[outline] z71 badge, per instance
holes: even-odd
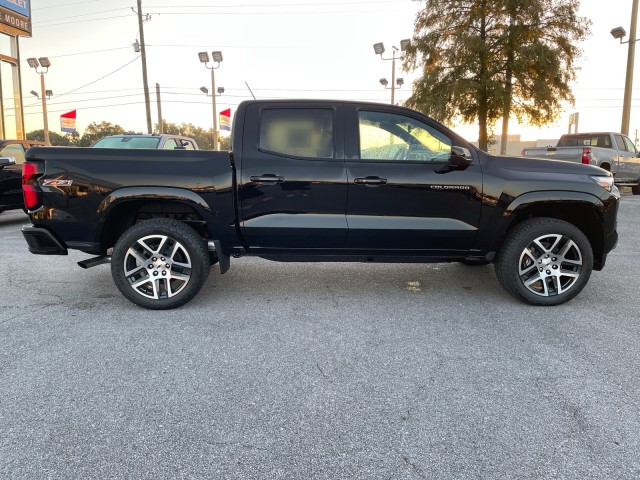
[[[44,180],[43,185],[43,186],[62,187],[67,187],[72,185],[73,184],[73,180]]]

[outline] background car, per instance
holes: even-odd
[[[0,140],[0,213],[7,210],[23,208],[23,202],[21,182],[22,166],[25,159],[25,153],[27,149],[33,146],[50,146],[51,144],[46,142],[31,140]]]
[[[103,138],[94,144],[91,148],[117,148],[140,149],[175,149],[198,150],[199,148],[195,140],[191,138],[182,136],[159,134],[161,135],[139,134],[125,134],[121,135],[112,135]]]

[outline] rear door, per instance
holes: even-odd
[[[319,254],[325,249],[344,248],[347,234],[346,211],[347,194],[346,175],[343,157],[343,131],[341,106],[300,102],[251,104],[246,110],[242,154],[238,160],[239,210],[245,237],[250,250],[277,253],[300,250],[313,250]]]
[[[406,255],[411,254],[440,256],[463,255],[473,247],[479,225],[482,195],[482,173],[477,159],[465,169],[457,170],[448,166],[452,146],[457,143],[436,124],[409,111],[401,113],[383,106],[360,108],[353,105],[347,125],[345,160],[349,185],[348,193],[347,220],[349,227],[348,248],[364,251]]]

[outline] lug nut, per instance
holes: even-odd
[[[165,257],[161,257],[161,261],[165,261]]]
[[[542,272],[543,272],[543,268],[539,268],[539,271]]]
[[[556,262],[558,260],[556,259],[558,258],[554,257],[553,256],[552,261]]]
[[[553,265],[552,269],[553,268],[554,269],[558,269],[558,266],[557,265]]]
[[[149,269],[153,269],[153,265],[151,264],[149,264],[148,267]]]
[[[548,275],[552,273],[550,272],[552,271],[548,270],[546,272]]]
[[[157,270],[156,272],[155,270],[153,273],[154,276],[157,276],[158,274]]]
[[[164,266],[166,266],[166,268],[170,268],[170,264],[168,263]]]
[[[162,274],[164,276],[166,276],[166,271],[163,271]]]
[[[156,256],[155,258],[154,256],[152,259],[153,262],[156,262],[157,260]]]

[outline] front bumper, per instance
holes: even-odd
[[[32,225],[27,225],[22,228],[22,232],[31,253],[41,255],[67,255],[68,251],[65,245],[59,240],[49,231],[43,228],[36,227]]]

